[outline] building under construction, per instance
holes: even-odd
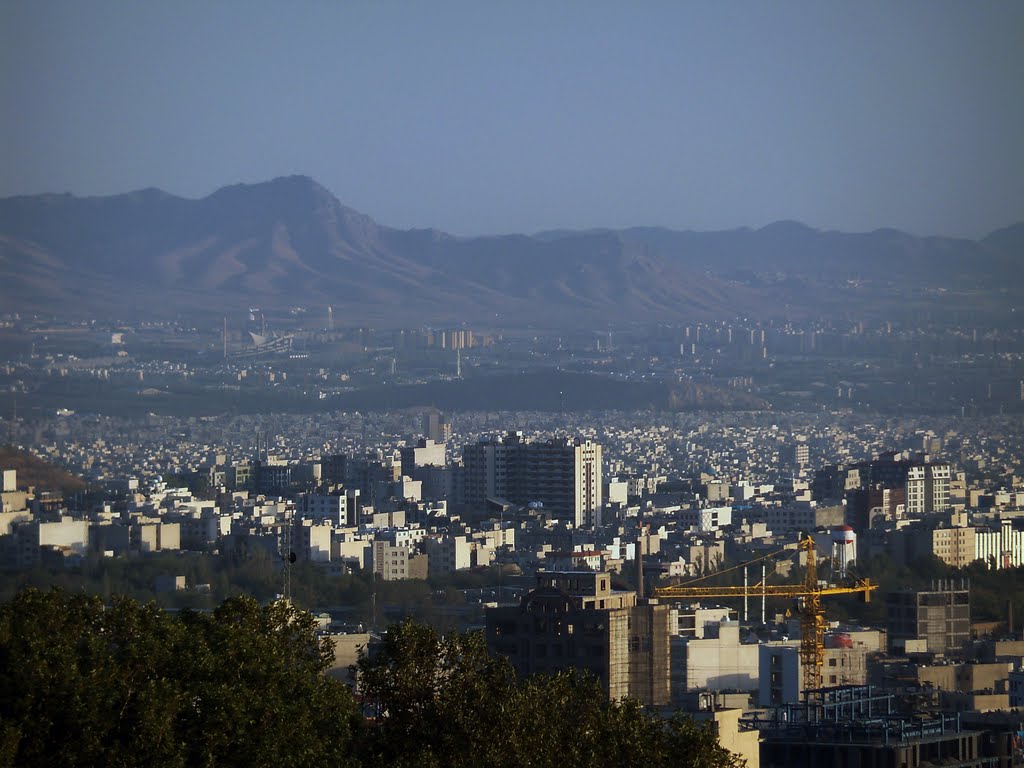
[[[761,735],[760,768],[809,768],[823,766],[839,768],[915,768],[927,766],[947,766],[951,768],[1009,768],[1017,764],[1012,734],[968,729],[957,714],[913,715],[897,712],[894,697],[867,686],[841,686],[810,691],[805,702],[776,710],[770,719],[746,718],[743,727],[758,729]]]
[[[918,591],[907,589],[890,593],[886,596],[890,650],[899,653],[918,651],[942,654],[961,653],[971,638],[969,581],[947,579],[933,582],[929,591]]]

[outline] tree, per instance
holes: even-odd
[[[345,686],[323,674],[334,658],[330,641],[317,639],[313,617],[281,601],[262,607],[248,597],[226,600],[212,615],[187,612],[182,616],[185,632],[198,639],[181,674],[198,683],[188,691],[192,705],[187,710],[186,731],[205,733],[201,742],[189,745],[189,764],[219,766],[343,765],[349,761],[353,729],[357,727],[354,701]]]
[[[548,676],[538,675],[521,682],[506,659],[489,656],[481,633],[443,635],[408,620],[389,629],[377,654],[360,660],[361,687],[378,724],[368,735],[364,760],[367,764],[558,768],[573,766],[705,766],[709,768],[736,768],[738,759],[719,745],[713,733],[686,719],[662,720],[633,701],[609,702],[597,679],[572,670]]]
[[[185,612],[178,616],[120,597],[107,608],[98,597],[26,590],[0,609],[0,764],[62,765],[259,766],[352,765],[353,732],[357,725],[354,702],[346,687],[322,674],[332,658],[330,643],[316,638],[312,617],[280,602],[265,607],[248,598],[229,599],[211,614]]]
[[[596,679],[572,671],[520,681],[506,659],[489,656],[481,633],[442,635],[409,620],[389,630],[377,654],[360,660],[361,680],[372,721],[366,725],[346,687],[323,674],[332,657],[330,642],[317,638],[312,617],[280,601],[263,607],[249,598],[230,598],[212,613],[183,612],[177,616],[121,597],[108,606],[98,597],[26,590],[0,608],[0,765],[59,766],[324,766],[387,765],[565,768],[631,765],[736,768],[737,760],[720,746],[712,733],[684,719],[663,721],[633,702],[609,702]]]
[[[408,620],[389,629],[374,657],[360,659],[360,686],[372,714],[378,718],[378,725],[366,745],[368,756],[385,764],[399,764],[492,765],[496,763],[477,753],[478,748],[489,754],[501,742],[498,738],[487,744],[487,735],[505,727],[501,716],[506,703],[513,698],[516,685],[515,674],[507,660],[489,655],[481,633],[455,634],[443,637],[429,627]]]

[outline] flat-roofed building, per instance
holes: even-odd
[[[463,500],[473,509],[484,509],[489,499],[505,499],[520,505],[539,504],[552,517],[578,527],[593,527],[602,525],[603,498],[602,447],[597,442],[568,438],[558,438],[540,442],[527,442],[521,433],[513,432],[498,440],[483,440],[463,448],[464,480]]]

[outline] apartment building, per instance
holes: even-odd
[[[552,673],[569,668],[588,670],[600,681],[610,699],[634,698],[647,705],[660,706],[669,702],[669,606],[653,600],[638,600],[635,592],[612,590],[610,574],[603,572],[564,571],[539,573],[537,586],[526,595],[519,606],[504,606],[488,609],[486,616],[486,636],[490,650],[508,657],[519,674]]]
[[[541,507],[554,518],[579,527],[593,527],[602,525],[603,494],[601,445],[593,441],[565,438],[528,443],[520,432],[512,432],[497,440],[485,440],[464,447],[464,501],[473,509],[483,509],[489,499],[502,499],[518,504],[534,504]]]
[[[376,576],[385,581],[392,581],[408,579],[426,579],[428,575],[428,555],[418,553],[408,545],[396,544],[383,540],[375,540],[373,544],[373,568]]]

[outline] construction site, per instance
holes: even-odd
[[[764,768],[835,766],[854,768],[913,768],[918,766],[997,767],[1024,766],[1024,721],[1009,705],[1008,681],[1019,666],[1020,642],[970,644],[970,582],[944,579],[925,591],[903,590],[886,594],[887,632],[838,628],[826,620],[825,605],[829,596],[858,595],[869,601],[877,586],[864,579],[851,578],[829,558],[834,581],[820,579],[814,539],[802,539],[796,553],[804,574],[797,583],[769,583],[763,563],[761,580],[751,583],[748,574],[757,561],[734,567],[743,571],[743,585],[715,585],[708,582],[726,571],[654,590],[659,601],[742,601],[742,621],[730,621],[731,608],[691,608],[686,621],[695,636],[672,647],[686,655],[686,661],[673,659],[673,666],[684,670],[680,686],[710,690],[688,700],[699,718],[713,720],[723,739],[722,724],[734,722],[739,734],[756,732],[760,748],[744,752],[748,765]],[[795,647],[788,637],[757,642],[756,671],[744,677],[729,666],[748,646],[740,642],[741,633],[750,638],[768,627],[766,605],[770,598],[794,599],[792,628],[800,633]],[[714,692],[722,680],[742,688],[753,684],[757,675],[758,701],[741,693]],[[705,626],[710,636],[696,637],[700,611],[717,618]],[[749,601],[761,602],[760,622],[750,620]],[[738,718],[722,718],[723,711],[738,709]],[[849,656],[855,645],[871,648]],[[848,660],[855,657],[868,660],[858,666]],[[772,552],[761,560],[770,560],[781,554]],[[706,653],[716,647],[717,658]]]
[[[880,599],[887,618],[886,627],[864,627],[827,619],[828,603],[843,600],[848,616],[853,599],[871,601],[879,586],[845,568],[853,536],[844,526],[827,538],[806,536],[793,547],[768,553],[751,561],[650,590],[646,589],[642,556],[634,559],[636,590],[615,585],[613,573],[586,570],[538,571],[518,605],[495,605],[486,611],[486,638],[491,651],[507,657],[521,676],[579,668],[599,679],[611,701],[629,697],[668,715],[682,710],[711,723],[718,737],[753,768],[836,766],[843,768],[1007,768],[1024,765],[1024,719],[1014,707],[1024,706],[1024,641],[971,639],[970,584],[966,579],[934,581],[929,589],[887,591]],[[832,551],[819,558],[817,544]]]

